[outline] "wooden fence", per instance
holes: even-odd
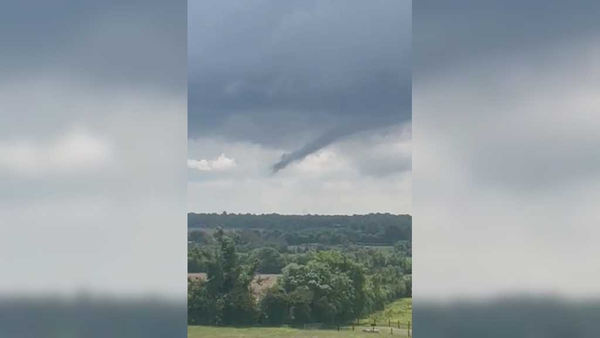
[[[389,320],[381,322],[377,322],[375,319],[371,322],[361,322],[359,321],[353,324],[352,324],[351,328],[353,331],[357,328],[366,326],[370,326],[374,329],[377,327],[386,327],[386,326],[390,328],[390,333],[394,335],[394,329],[396,329],[396,332],[406,332],[409,338],[412,336],[412,329],[410,321],[406,322],[396,321]],[[339,326],[338,329],[339,331]]]
[[[405,336],[412,337],[412,326],[410,321],[406,322],[396,321],[391,320],[381,321],[372,320],[374,321],[357,321],[349,326],[333,325],[325,325],[322,323],[308,323],[303,325],[302,328],[306,330],[310,330],[331,329],[339,331],[351,330],[355,331],[376,332],[384,334],[400,335]]]

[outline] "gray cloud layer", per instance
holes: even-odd
[[[4,74],[26,75],[34,64],[36,69],[51,67],[52,71],[80,77],[85,76],[99,85],[105,84],[131,86],[138,88],[152,86],[175,93],[185,90],[185,83],[180,80],[186,76],[186,55],[175,51],[187,51],[184,24],[174,24],[182,19],[181,14],[186,12],[186,1],[173,1],[168,4],[159,0],[151,0],[142,2],[111,0],[101,2],[58,0],[53,2],[39,1],[11,1],[4,4],[0,16],[0,40],[2,44],[2,60],[0,68]],[[167,62],[174,67],[164,67]]]
[[[0,257],[12,257],[3,264],[3,277],[0,281],[0,295],[37,295],[41,293],[68,294],[86,289],[92,292],[105,292],[127,297],[142,293],[185,299],[185,281],[178,277],[185,273],[185,230],[186,74],[186,1],[58,1],[12,1],[3,3],[0,18],[0,150]],[[140,275],[151,271],[161,271],[152,278],[140,279]],[[154,248],[158,246],[165,248],[158,255]]]
[[[598,257],[598,247],[593,239],[599,236],[597,227],[600,178],[598,150],[600,121],[598,95],[600,48],[600,22],[596,18],[600,8],[597,2],[530,1],[525,2],[486,1],[415,1],[414,130],[414,213],[419,225],[415,227],[415,255],[419,260],[413,280],[415,299],[474,298],[507,293],[554,293],[585,299],[599,297],[598,271],[590,267],[590,257]]]
[[[410,121],[411,117],[411,74],[410,53],[411,1],[355,1],[334,2],[312,1],[257,1],[224,3],[216,1],[190,2],[189,11],[189,101],[188,132],[191,138],[211,136],[227,140],[245,141],[279,149],[294,149],[272,168],[276,171],[352,133]]]
[[[518,55],[554,44],[560,41],[566,42],[575,38],[591,37],[597,35],[597,21],[598,4],[594,1],[568,1],[552,0],[546,1],[538,0],[523,2],[510,2],[499,0],[484,1],[462,0],[450,2],[435,0],[416,1],[413,10],[413,18],[424,18],[414,21],[414,47],[420,54],[414,58],[415,70],[421,76],[447,71],[458,64],[480,63],[494,59],[498,62],[509,55]]]

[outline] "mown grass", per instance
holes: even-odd
[[[368,337],[369,335],[360,331],[368,326],[375,320],[380,333],[389,335],[391,332],[388,326],[388,320],[392,321],[393,332],[394,336],[407,337],[406,323],[412,322],[412,298],[407,298],[398,300],[388,305],[385,310],[381,311],[361,320],[362,327],[356,327],[353,332],[348,326],[339,331],[335,330],[304,330],[285,327],[273,328],[263,328],[259,327],[245,328],[220,327],[202,326],[192,326],[188,327],[188,338],[273,338],[277,337],[304,338],[329,338],[344,337],[348,338],[359,337]],[[397,329],[394,324],[399,321],[402,325],[402,329]]]
[[[372,322],[374,318],[378,325],[385,323],[387,324],[388,320],[395,322],[399,322],[406,325],[409,321],[412,322],[412,298],[404,298],[396,301],[387,305],[385,309],[381,311],[375,313],[365,318],[360,322],[367,321]]]
[[[333,330],[306,330],[283,327],[277,328],[242,328],[220,327],[196,326],[190,326],[188,329],[188,338],[280,338],[343,338],[368,337],[371,335],[361,332],[361,328],[357,328],[353,331],[347,328],[341,331]],[[400,337],[406,337],[407,333],[403,330],[394,329],[394,335]],[[379,327],[380,333],[390,335],[390,328],[386,327]]]

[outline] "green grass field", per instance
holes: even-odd
[[[333,330],[306,330],[287,328],[240,328],[216,327],[192,326],[188,328],[188,338],[281,338],[342,338],[369,337],[370,335],[362,332],[358,327],[354,332],[347,329],[339,331]],[[402,330],[394,329],[394,335],[400,337],[407,337],[407,330]],[[379,327],[380,333],[390,335],[390,328],[384,327]]]
[[[349,338],[360,337],[369,337],[369,334],[362,332],[362,329],[368,327],[371,322],[375,319],[377,323],[377,327],[381,334],[390,334],[390,328],[387,327],[388,319],[394,322],[400,321],[402,325],[402,329],[394,328],[393,335],[400,337],[407,337],[406,323],[412,322],[412,298],[407,299],[401,299],[388,305],[385,310],[376,313],[360,321],[363,327],[356,327],[354,332],[349,328],[344,328],[340,331],[334,330],[303,330],[284,327],[278,328],[234,328],[226,327],[188,326],[188,338],[273,338],[277,337],[292,338],[328,338],[345,337]]]
[[[383,311],[377,312],[369,316],[363,320],[372,322],[374,318],[377,324],[389,321],[390,320],[393,322],[401,321],[399,322],[406,324],[410,321],[412,323],[412,298],[403,298],[405,299],[400,299],[388,305]]]

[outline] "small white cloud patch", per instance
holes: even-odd
[[[211,160],[201,159],[203,160],[198,160],[188,159],[187,166],[188,164],[188,168],[197,170],[202,171],[223,171],[228,170],[234,168],[237,164],[235,159],[226,157],[225,154],[221,154],[217,159]]]

